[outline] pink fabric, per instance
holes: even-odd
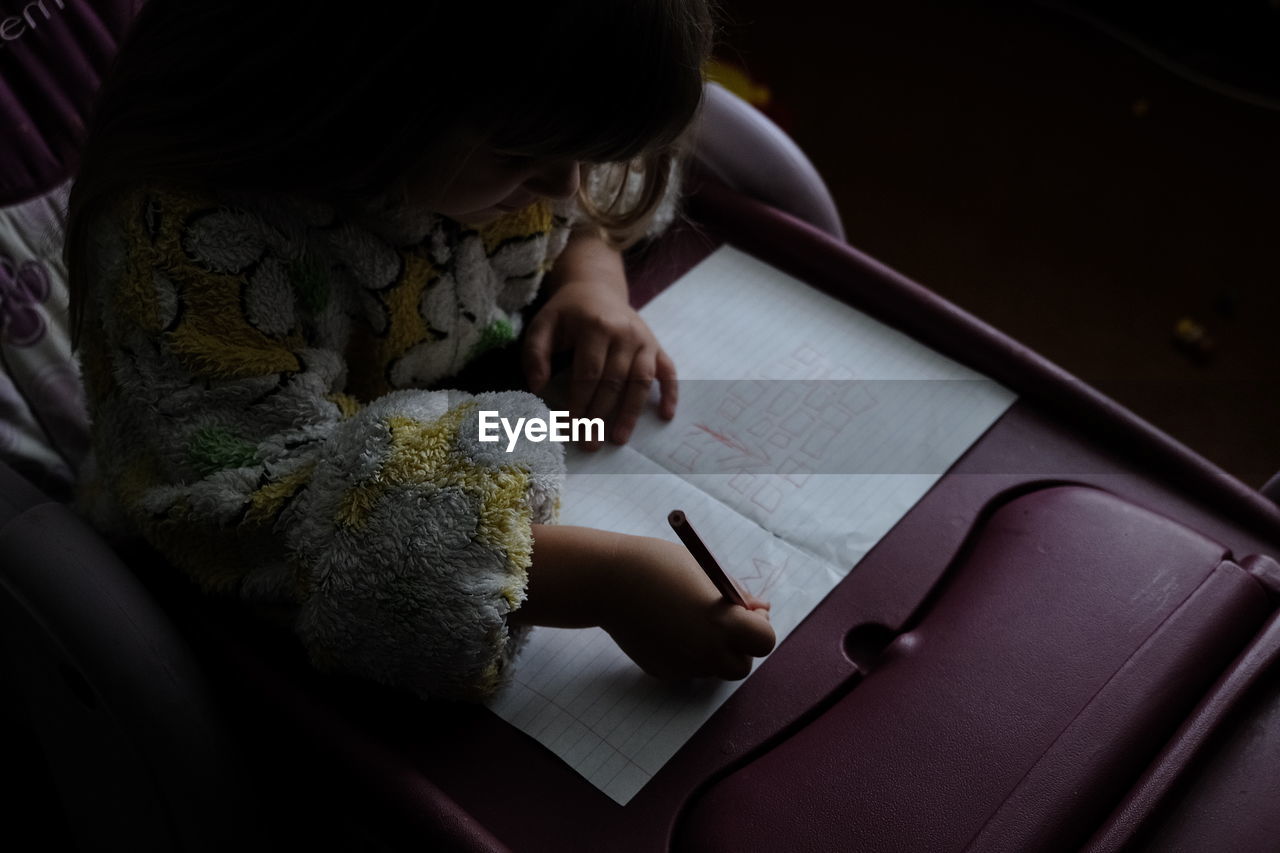
[[[66,321],[67,294],[65,270],[60,257],[67,186],[65,182],[47,193],[18,205],[0,209],[0,458],[56,493],[66,492],[87,449],[88,420],[77,366],[72,356]]]
[[[142,4],[140,0],[42,0],[8,4],[0,13],[0,122],[7,130],[0,138],[0,205],[16,204],[48,190],[72,173],[90,100],[128,25]]]
[[[73,172],[90,102],[126,28],[141,7],[141,0],[39,0],[12,4],[0,11],[0,122],[7,130],[0,138],[0,458],[56,494],[66,492],[87,446],[88,423],[77,369],[67,340],[65,275],[60,259],[65,210],[66,179]]]

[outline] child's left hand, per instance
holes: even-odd
[[[550,378],[550,359],[553,351],[573,349],[569,402],[571,417],[600,417],[605,421],[605,436],[619,445],[626,442],[647,399],[652,382],[656,379],[660,385],[659,414],[668,420],[674,417],[677,400],[676,368],[642,318],[630,307],[620,257],[615,265],[600,253],[599,247],[589,247],[577,259],[594,257],[594,263],[572,264],[548,301],[528,325],[524,345],[524,368],[531,392],[539,393]]]

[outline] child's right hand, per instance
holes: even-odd
[[[615,562],[599,615],[600,624],[630,658],[646,672],[659,678],[710,677],[739,680],[751,673],[752,659],[770,653],[777,640],[768,618],[768,603],[749,595],[747,609],[725,600],[686,549],[679,545],[657,538],[628,536],[617,549]]]

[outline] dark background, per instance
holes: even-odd
[[[1280,469],[1280,277],[1275,259],[1280,237],[1280,112],[1266,104],[1280,104],[1280,2],[1253,0],[1202,3],[1102,2],[1051,5],[1032,2],[951,3],[917,0],[882,2],[723,0],[720,57],[741,66],[772,94],[767,109],[807,152],[834,192],[851,244],[931,288],[1061,365],[1255,487]],[[1174,329],[1183,317],[1197,323],[1213,341],[1207,352],[1174,343]]]

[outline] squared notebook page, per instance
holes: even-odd
[[[829,296],[731,247],[722,247],[663,292],[640,312],[681,371],[681,399],[676,419],[669,423],[646,411],[627,446],[588,454],[569,448],[560,522],[677,540],[665,521],[670,509],[683,508],[722,565],[753,593],[772,602],[771,619],[780,642],[1015,399],[1014,394]],[[645,676],[602,631],[537,628],[519,658],[511,686],[490,704],[496,713],[545,745],[616,802],[624,805],[742,683],[712,682],[672,685]]]
[[[681,394],[676,419],[666,424],[649,407],[630,442],[637,450],[781,537],[848,569],[854,565],[925,493],[1017,398],[1010,391],[859,311],[734,248],[725,245],[645,306],[642,313],[679,370]]]
[[[614,800],[624,805],[743,682],[704,681],[681,684],[664,683],[643,674],[601,629],[572,630],[536,627],[519,658],[511,685],[489,705],[498,715],[541,742]],[[725,566],[752,568],[737,572],[738,581],[754,592],[760,588],[757,575],[770,577],[771,622],[780,641],[808,614],[841,577],[827,563],[781,540],[626,446],[591,455],[574,451],[575,461],[565,486],[560,522],[677,540],[665,521],[670,508],[680,507],[696,520],[701,535]],[[629,473],[615,473],[619,465]]]

